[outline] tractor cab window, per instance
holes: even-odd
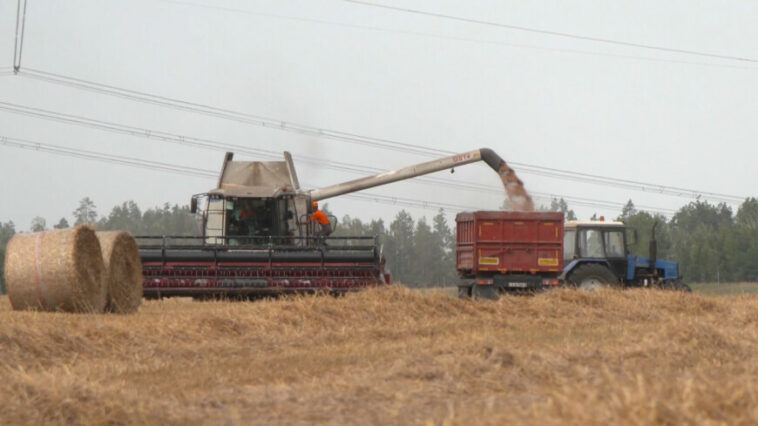
[[[596,229],[581,229],[578,234],[578,248],[580,257],[585,258],[603,258],[603,243],[601,231]]]
[[[607,258],[620,258],[625,256],[623,233],[623,231],[605,231],[604,235],[604,239],[606,254]]]
[[[566,230],[564,233],[563,251],[565,264],[569,262],[574,258],[575,254],[575,250],[576,242],[575,243],[576,231],[574,230]]]

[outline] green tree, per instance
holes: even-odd
[[[85,197],[80,201],[79,206],[73,213],[75,221],[75,225],[86,224],[95,224],[97,221],[97,216],[98,216],[94,202],[88,197]]]
[[[742,227],[751,228],[758,228],[758,199],[752,197],[745,200],[739,208],[735,218],[736,223]]]
[[[55,229],[65,229],[70,227],[69,223],[65,218],[61,218],[57,224],[52,227]]]
[[[335,237],[359,237],[368,235],[368,228],[357,218],[352,218],[348,215],[344,215],[332,235]]]
[[[435,275],[432,282],[438,285],[449,285],[457,282],[457,273],[455,267],[455,238],[454,233],[448,225],[443,211],[441,208],[433,219],[433,237],[434,243],[440,246],[442,252],[440,261],[440,265],[435,271]]]
[[[392,272],[394,280],[407,283],[413,278],[414,246],[414,222],[410,214],[404,210],[401,210],[390,225],[385,246],[385,255]]]
[[[688,281],[712,281],[735,278],[730,268],[734,267],[735,257],[734,251],[739,244],[732,234],[734,225],[731,208],[725,204],[713,205],[707,202],[695,201],[681,208],[673,217],[670,223],[672,245],[669,253],[672,259],[680,262],[680,271]]]
[[[438,282],[443,252],[442,242],[438,240],[432,231],[431,227],[427,224],[426,219],[423,217],[417,221],[413,238],[413,258],[411,278],[408,283],[420,286],[429,286]]]
[[[130,200],[114,207],[108,216],[101,219],[98,224],[98,229],[109,230],[124,230],[136,235],[144,233],[144,225],[142,213],[136,203]]]
[[[147,235],[195,236],[200,234],[200,224],[196,216],[190,212],[189,206],[181,206],[165,203],[162,207],[158,207],[146,210],[142,216],[142,231]]]
[[[642,256],[649,256],[649,245],[652,234],[653,226],[657,221],[656,229],[657,252],[658,258],[664,258],[670,250],[670,238],[666,220],[664,216],[658,214],[654,215],[645,211],[635,211],[635,213],[620,217],[619,220],[625,223],[630,231],[627,233],[628,249],[631,254]]]
[[[635,208],[634,204],[631,199],[629,199],[622,209],[621,215],[619,220],[624,220],[624,219],[634,215],[637,213],[637,209]]]
[[[31,232],[38,232],[46,230],[46,220],[43,218],[38,216],[33,218],[30,227]]]
[[[5,256],[5,250],[8,242],[16,232],[14,223],[11,221],[4,223],[0,222],[0,293],[5,294],[4,262]]]
[[[549,210],[552,211],[561,211],[564,215],[564,220],[577,220],[574,210],[569,209],[567,202],[561,197],[560,199],[554,198],[551,199],[551,204]]]

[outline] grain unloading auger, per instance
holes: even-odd
[[[313,202],[480,161],[484,162],[501,175],[507,168],[504,161],[493,150],[482,148],[318,189],[301,190],[290,153],[284,152],[284,162],[233,161],[233,153],[226,153],[216,189],[191,197],[191,211],[196,212],[202,199],[202,236],[138,236],[143,267],[145,297],[190,296],[194,297],[251,296],[295,292],[326,291],[337,293],[388,283],[390,279],[377,237],[316,237],[315,223],[310,220]]]

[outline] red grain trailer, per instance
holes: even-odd
[[[562,212],[528,212],[479,211],[459,213],[456,217],[456,267],[462,282],[459,286],[459,295],[476,297],[495,298],[501,291],[532,291],[559,284],[558,277],[563,269],[563,228],[564,218]]]

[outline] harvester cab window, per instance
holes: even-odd
[[[622,231],[606,231],[604,234],[604,240],[606,252],[606,256],[609,258],[620,258],[625,257],[624,243]]]
[[[272,198],[242,198],[233,200],[227,214],[227,236],[263,237],[286,235],[287,225],[281,213],[286,205],[285,200],[279,200]],[[240,243],[247,244],[257,243],[253,237],[248,240],[241,240]]]
[[[575,230],[566,230],[564,233],[563,251],[564,255],[564,260],[569,261],[573,259],[575,255],[575,248],[576,244],[575,240],[576,232]]]
[[[603,258],[603,244],[601,231],[596,229],[584,229],[579,231],[578,238],[578,243],[580,256],[584,258]]]

